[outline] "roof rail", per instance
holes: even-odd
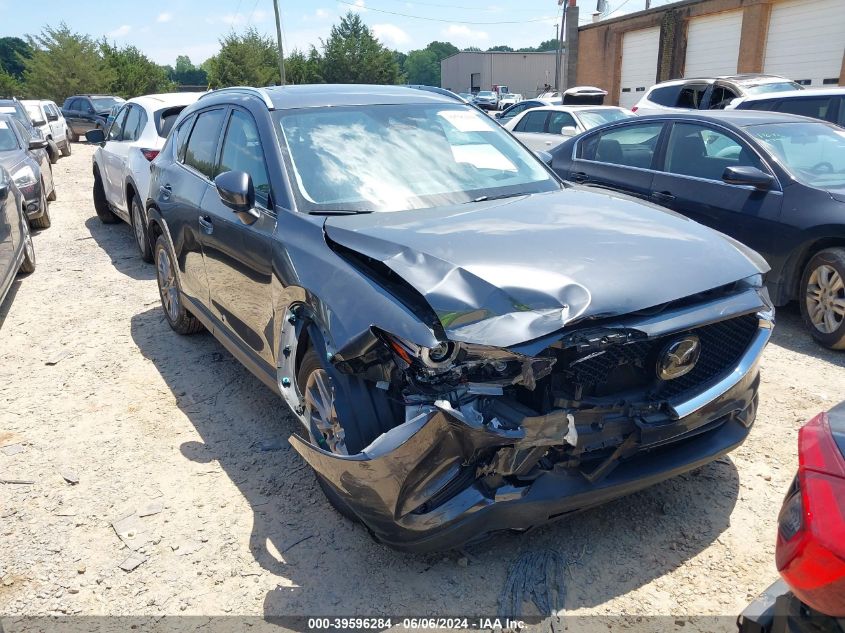
[[[237,92],[249,94],[261,98],[269,109],[273,109],[274,105],[267,92],[263,88],[259,88],[243,86],[235,86],[212,90],[203,94],[198,98],[200,99],[223,92]]]

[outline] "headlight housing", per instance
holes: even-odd
[[[25,166],[14,174],[13,179],[15,183],[19,188],[33,185],[37,183],[37,179],[33,170],[30,166]]]

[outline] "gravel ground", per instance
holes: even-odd
[[[31,480],[35,483],[0,485],[0,615],[300,614],[494,614],[510,566],[522,553],[554,550],[564,568],[567,614],[690,615],[735,615],[777,576],[773,563],[776,513],[796,467],[796,431],[805,419],[844,398],[845,356],[818,348],[803,331],[796,308],[781,309],[773,340],[764,354],[760,412],[748,442],[732,454],[696,472],[525,535],[503,535],[463,552],[421,556],[397,553],[373,542],[365,530],[337,515],[324,499],[310,471],[285,441],[295,427],[283,404],[207,334],[183,338],[171,332],[161,314],[153,267],[140,261],[127,224],[101,225],[91,204],[91,148],[77,143],[73,155],[54,166],[59,200],[52,205],[53,227],[35,236],[38,271],[17,281],[0,312],[0,478]],[[118,526],[143,562],[130,572],[133,552],[118,536],[112,522],[130,516]]]

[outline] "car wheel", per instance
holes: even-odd
[[[152,249],[150,245],[141,201],[139,195],[134,194],[131,204],[131,217],[133,230],[135,237],[136,243],[140,251],[142,260],[149,263],[153,261],[153,256]]]
[[[203,329],[203,324],[186,309],[181,299],[181,290],[176,269],[175,260],[171,255],[168,244],[164,236],[159,236],[155,245],[155,256],[158,286],[163,310],[166,318],[171,328],[178,333],[186,335],[197,333]]]
[[[26,220],[25,214],[22,213],[22,219],[24,259],[18,271],[25,274],[29,274],[34,272],[36,267],[35,251],[30,229],[29,224]]]
[[[38,218],[34,218],[30,222],[31,227],[38,229],[48,229],[51,225],[51,220],[49,212],[49,203],[44,192],[44,185],[42,181],[40,204],[40,209],[44,211]]]
[[[61,152],[62,156],[67,157],[71,156],[71,143],[70,139],[66,135],[66,139],[63,146],[62,145]]]
[[[47,151],[49,158],[51,164],[56,164],[60,156],[60,152],[58,147],[56,143],[51,139],[47,139]]]
[[[78,142],[79,140],[79,136],[72,130],[68,130],[67,133],[67,137],[70,143],[71,142]]]
[[[118,222],[119,218],[112,212],[108,203],[99,171],[95,169],[94,175],[93,196],[95,210],[102,223],[109,224]]]
[[[833,248],[821,251],[813,256],[808,263],[802,276],[799,299],[803,318],[814,339],[824,346],[833,349],[845,349],[845,248]]]

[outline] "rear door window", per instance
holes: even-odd
[[[579,157],[583,159],[606,163],[650,169],[652,165],[658,141],[663,127],[663,123],[648,123],[650,124],[631,125],[592,135],[584,139],[579,148]]]
[[[674,86],[666,86],[653,89],[647,98],[651,102],[670,107],[677,107],[679,94],[682,86],[676,85]]]
[[[130,106],[129,113],[127,117],[123,132],[122,140],[127,141],[134,141],[138,139],[146,119],[146,116],[142,108],[138,106]]]
[[[832,98],[823,96],[814,97],[806,96],[808,97],[782,99],[777,108],[777,112],[784,112],[818,119],[827,120],[832,108],[833,102]]]
[[[526,113],[516,126],[515,125],[514,131],[518,132],[541,133],[545,132],[546,121],[548,118],[550,113],[546,111],[531,111]]]
[[[198,117],[188,140],[184,157],[184,163],[190,166],[211,180],[213,176],[218,142],[222,128],[225,111],[223,108],[201,112]]]
[[[738,94],[729,87],[721,85],[716,85],[713,89],[709,102],[708,109],[723,109],[734,99],[738,97]]]

